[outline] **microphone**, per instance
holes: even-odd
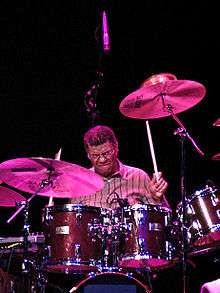
[[[102,25],[103,41],[103,49],[105,54],[108,54],[110,51],[110,43],[109,32],[108,27],[107,16],[105,11],[103,11],[102,16]]]

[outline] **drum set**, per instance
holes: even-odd
[[[207,184],[201,189],[185,197],[184,182],[184,174],[181,173],[182,193],[182,198],[174,214],[171,209],[160,205],[144,204],[129,205],[127,201],[123,200],[118,208],[110,209],[69,203],[61,204],[48,204],[41,211],[41,233],[30,234],[29,210],[33,199],[38,196],[56,199],[67,200],[93,194],[104,187],[102,178],[93,172],[78,165],[55,159],[36,157],[7,160],[0,164],[0,179],[8,187],[0,186],[0,207],[8,207],[17,209],[8,219],[5,224],[10,224],[21,213],[23,221],[23,234],[19,237],[0,237],[0,254],[11,260],[11,255],[18,255],[21,260],[20,268],[17,273],[24,281],[24,286],[16,291],[16,284],[11,280],[7,293],[16,292],[38,293],[51,292],[103,292],[106,287],[112,292],[151,293],[152,289],[150,283],[151,275],[156,272],[170,268],[181,262],[186,260],[184,256],[190,257],[220,248],[220,190],[213,184]],[[179,80],[172,74],[160,74],[149,79],[136,91],[124,99],[119,107],[123,114],[131,118],[150,119],[172,116],[180,127],[178,135],[189,139],[200,155],[204,155],[175,114],[181,112],[193,106],[201,100],[205,93],[205,88],[196,82]],[[18,193],[15,189],[30,194],[27,198]],[[219,155],[212,158],[219,161]]]
[[[42,209],[41,233],[34,235],[29,233],[28,207],[31,201],[11,189],[0,186],[0,205],[6,207],[17,207],[15,214],[18,210],[22,211],[24,220],[23,237],[0,237],[2,254],[10,254],[11,248],[18,249],[22,256],[21,271],[31,282],[31,292],[57,292],[48,290],[50,283],[50,276],[63,275],[74,276],[79,282],[71,287],[68,292],[80,292],[87,286],[97,286],[109,283],[127,286],[136,286],[140,292],[152,292],[148,282],[142,280],[143,275],[174,266],[181,261],[183,240],[182,239],[182,201],[178,205],[176,211],[176,218],[169,208],[150,204],[140,204],[128,205],[126,201],[119,207],[110,210],[103,208],[70,203],[47,206]],[[82,194],[87,194],[100,188],[102,184],[99,177],[90,171],[80,166],[61,161],[41,158],[25,158],[6,161],[0,164],[0,176],[5,183],[14,187],[19,188],[23,191],[32,191],[37,186],[44,185],[36,195],[59,198],[76,198]],[[212,249],[217,249],[220,244],[220,190],[214,186],[205,186],[204,189],[198,190],[187,198],[187,234],[188,252],[190,256]],[[78,191],[74,192],[74,182],[80,178],[84,183],[80,193],[81,183],[77,185]],[[65,188],[61,190],[62,181],[66,181]],[[94,185],[90,185],[90,174]],[[71,188],[67,186],[69,180]],[[64,177],[68,174],[68,180]],[[15,218],[13,214],[10,220]],[[55,192],[56,188],[60,192]],[[37,249],[33,250],[34,245]]]

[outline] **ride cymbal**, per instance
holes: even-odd
[[[164,74],[154,75],[154,76],[143,83],[142,87],[133,92],[123,99],[119,107],[120,112],[125,116],[132,118],[141,119],[153,119],[165,117],[171,115],[171,113],[176,114],[185,111],[190,108],[194,106],[202,100],[206,93],[205,87],[201,84],[197,82],[188,80],[177,80],[174,75]]]
[[[16,192],[8,188],[1,186],[0,187],[0,206],[7,207],[15,207],[17,202],[25,201],[26,200],[23,196]]]
[[[19,158],[6,161],[0,164],[0,179],[2,180],[10,186],[32,194],[36,193],[39,195],[57,198],[75,198],[92,194],[101,189],[104,186],[103,179],[92,171],[78,165],[69,163],[63,161],[46,158],[33,157],[31,158]]]

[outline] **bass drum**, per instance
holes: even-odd
[[[103,272],[101,273],[91,273],[85,278],[79,282],[76,286],[72,287],[69,292],[84,293],[103,293],[116,292],[139,293],[152,293],[151,289],[145,284],[141,282],[138,278],[134,277],[132,273],[112,272]]]

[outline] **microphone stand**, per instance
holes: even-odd
[[[187,228],[187,223],[186,190],[185,182],[186,174],[186,156],[185,147],[186,139],[188,139],[199,154],[200,156],[204,156],[204,154],[193,139],[183,124],[179,119],[173,112],[172,105],[171,106],[170,104],[166,106],[167,110],[180,127],[174,133],[174,135],[178,135],[180,138],[181,150],[180,183],[181,194],[182,206],[182,261],[182,271],[183,293],[188,293],[187,280],[188,275],[187,268],[187,253],[188,249]]]
[[[96,72],[97,76],[95,81],[93,85],[91,87],[86,93],[84,97],[84,102],[90,121],[92,127],[95,126],[96,122],[101,119],[100,118],[100,112],[97,108],[96,99],[97,99],[98,89],[103,88],[103,83],[104,77],[103,70],[103,59],[104,55],[109,55],[109,54],[111,50],[110,43],[109,30],[108,23],[107,14],[105,9],[102,9],[101,15],[102,21],[101,26],[99,25],[96,30],[96,32],[98,31],[99,27],[102,27],[102,51],[100,55],[98,67],[99,68]],[[98,41],[97,37],[95,41]]]
[[[100,118],[100,113],[97,109],[97,105],[96,101],[97,99],[98,89],[102,88],[103,86],[103,72],[99,71],[97,71],[97,77],[94,83],[91,87],[86,93],[84,97],[84,104],[90,120],[92,128],[94,125],[95,127],[95,122],[99,120]]]

